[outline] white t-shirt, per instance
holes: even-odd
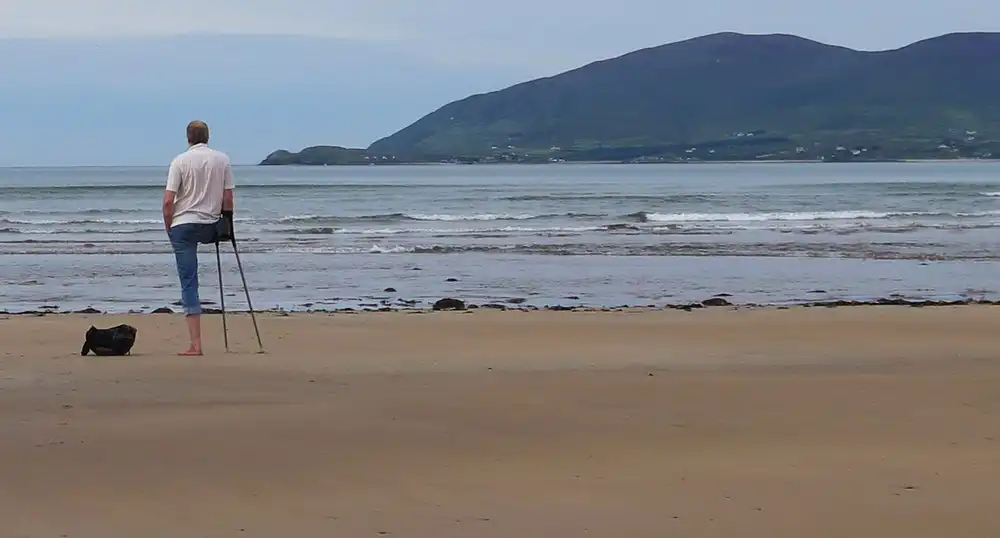
[[[170,164],[166,186],[166,190],[175,192],[174,213],[171,227],[187,223],[203,223],[210,224],[216,222],[221,215],[224,189],[234,189],[234,182],[229,157],[224,153],[213,149],[204,144],[196,144],[174,158]]]

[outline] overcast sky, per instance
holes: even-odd
[[[470,0],[173,0],[166,2],[126,0],[0,0],[0,45],[8,55],[0,61],[6,80],[0,91],[0,114],[34,118],[30,127],[0,126],[0,165],[147,162],[175,148],[151,131],[142,141],[131,140],[134,157],[99,153],[103,145],[86,140],[97,109],[139,120],[150,110],[146,129],[163,129],[224,105],[229,109],[216,120],[230,123],[241,114],[240,136],[228,139],[230,151],[241,161],[256,161],[265,148],[327,143],[364,145],[469,92],[486,91],[634,50],[721,31],[752,33],[791,33],[828,43],[869,50],[900,47],[914,41],[954,31],[997,31],[1000,27],[1000,1],[954,0],[947,2],[888,0],[817,2],[782,0],[702,0],[694,3],[671,0],[618,0],[612,3],[583,0],[507,0],[499,3]],[[272,46],[266,39],[212,48],[202,56],[189,46],[172,48],[170,40],[151,42],[146,38],[180,34],[263,34],[323,38],[310,44]],[[168,84],[192,62],[200,66],[192,71],[221,93],[192,106]],[[309,102],[314,109],[265,116],[260,107],[284,101]],[[288,83],[260,82],[272,92],[252,91],[251,77],[277,69]],[[65,150],[41,153],[36,146],[48,139],[60,140]],[[62,115],[41,118],[43,95]],[[322,88],[329,118],[315,113],[316,103],[323,102]],[[127,47],[108,43],[116,38],[131,38]],[[344,69],[348,53],[357,61]],[[41,38],[27,43],[9,38]]]

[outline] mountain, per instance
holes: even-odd
[[[475,159],[568,159],[707,158],[711,155],[744,158],[826,158],[838,150],[849,156],[862,151],[889,157],[988,156],[1000,138],[1000,33],[956,33],[923,40],[895,50],[859,51],[784,34],[756,35],[718,33],[634,52],[489,93],[477,94],[446,105],[369,147],[368,155],[391,155],[400,160]]]
[[[365,149],[355,148],[347,148],[339,146],[312,146],[295,153],[284,150],[276,150],[269,155],[259,164],[264,165],[287,165],[291,164],[304,165],[345,165],[368,164],[369,160]]]

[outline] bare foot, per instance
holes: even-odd
[[[202,350],[191,347],[186,350],[177,354],[180,356],[202,356]]]

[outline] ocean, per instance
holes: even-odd
[[[497,303],[527,306],[658,306],[704,300],[721,293],[734,303],[776,304],[897,297],[922,300],[1000,299],[1000,164],[987,162],[828,164],[782,163],[651,165],[574,164],[327,167],[236,167],[236,236],[254,308],[287,310],[400,307],[426,308],[444,296],[478,304]],[[177,309],[179,286],[159,211],[166,173],[166,167],[0,168],[0,310],[12,312],[93,308],[107,312],[148,311],[165,306]],[[222,262],[227,309],[247,309],[233,248],[224,246]],[[208,307],[219,302],[218,277],[214,247],[201,247],[201,298]]]

